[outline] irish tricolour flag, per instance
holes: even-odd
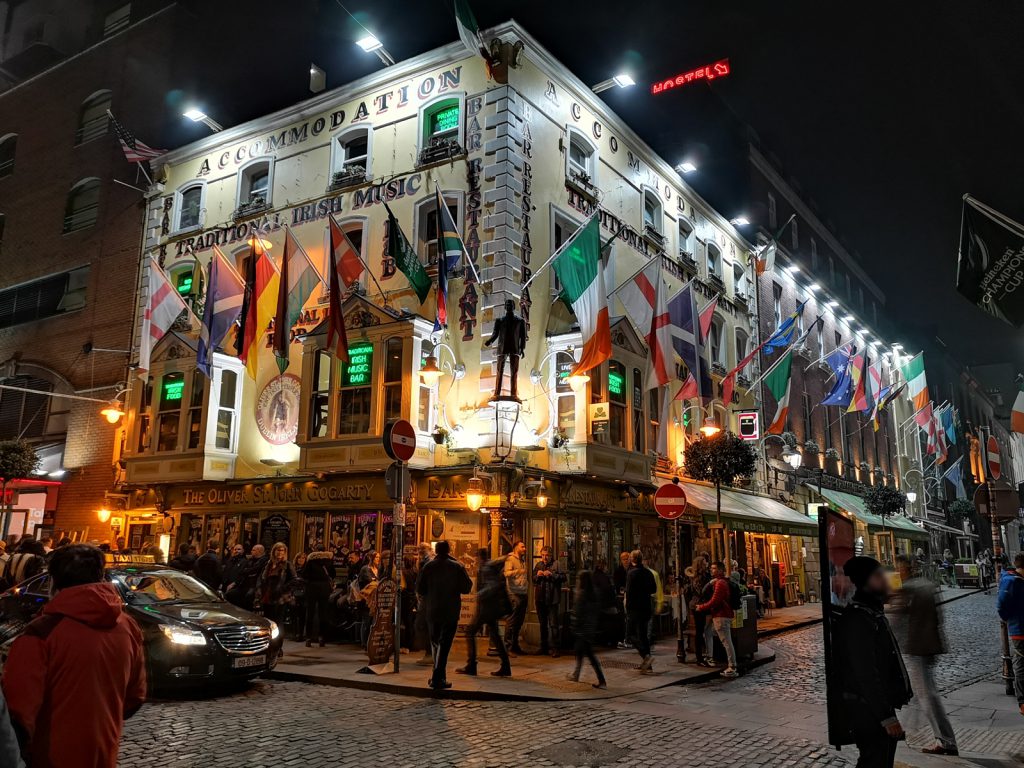
[[[927,406],[930,401],[926,379],[923,352],[919,354],[900,367],[902,373],[907,383],[907,393],[917,411]]]
[[[611,357],[611,348],[609,314],[600,255],[600,237],[599,222],[596,216],[595,215],[568,240],[553,261],[552,267],[561,282],[562,290],[561,298],[570,305],[577,318],[583,340],[583,347],[580,359],[572,374],[581,374],[599,365]]]
[[[791,387],[792,350],[790,348],[764,378],[764,384],[777,402],[776,414],[767,429],[767,434],[780,434],[785,431],[786,422],[788,414]]]

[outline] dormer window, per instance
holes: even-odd
[[[270,206],[271,202],[273,164],[271,160],[258,160],[252,162],[240,170],[238,177],[237,214],[241,215],[262,210]]]

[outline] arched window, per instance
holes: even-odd
[[[748,299],[750,292],[746,268],[741,262],[737,260],[733,264],[734,292],[735,297],[741,299]]]
[[[678,250],[680,257],[686,260],[693,260],[695,249],[695,228],[692,222],[687,218],[681,216],[678,220]]]
[[[709,331],[709,336],[708,343],[710,348],[711,360],[714,365],[726,366],[726,349],[724,341],[723,324],[721,317],[715,316],[712,321]]]
[[[68,233],[91,227],[97,222],[99,207],[100,181],[96,178],[92,177],[80,181],[73,186],[68,194],[63,225],[63,232]]]
[[[593,144],[579,131],[570,128],[567,130],[568,136],[568,148],[566,160],[566,176],[589,185],[596,185],[597,151]]]
[[[336,188],[357,184],[372,178],[372,130],[367,127],[354,127],[335,136],[332,144],[331,187]]]
[[[104,135],[107,131],[109,120],[107,112],[110,108],[112,96],[110,90],[103,90],[95,93],[83,101],[79,113],[78,128],[76,132],[75,141],[76,145],[82,144]]]
[[[643,221],[644,227],[660,235],[663,228],[663,207],[660,198],[653,190],[645,188],[643,194]]]
[[[203,205],[204,201],[205,185],[201,182],[187,183],[177,193],[175,231],[198,228],[201,224]]]
[[[715,278],[722,279],[722,252],[720,247],[716,244],[708,241],[706,249],[706,255],[707,273],[709,278]]]
[[[15,159],[17,140],[17,134],[8,134],[0,139],[0,178],[11,175],[14,170]]]
[[[749,353],[749,338],[743,330],[737,329],[735,332],[735,344],[736,362],[737,366]],[[748,376],[749,372],[749,363],[740,371],[740,375]]]
[[[417,209],[415,237],[418,252],[424,264],[429,265],[437,265],[438,249],[439,219],[435,195],[432,194],[418,204]],[[457,227],[461,221],[460,206],[461,198],[458,193],[442,191],[442,196]]]
[[[464,144],[464,94],[452,94],[442,96],[423,105],[419,111],[419,141],[418,164],[423,165],[445,160],[462,153]]]
[[[269,159],[254,160],[242,168],[238,174],[237,203],[236,215],[246,215],[263,210],[271,205],[273,177],[273,162]]]

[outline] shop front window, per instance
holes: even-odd
[[[350,344],[348,351],[349,361],[340,363],[341,373],[341,381],[339,401],[338,433],[344,435],[370,433],[371,423],[373,355],[375,350],[371,341]]]
[[[158,419],[157,452],[172,451],[177,449],[182,400],[185,386],[185,375],[181,372],[167,373],[162,377],[158,397]]]
[[[384,396],[384,424],[402,417],[402,381],[403,359],[403,340],[399,338],[390,338],[385,343],[384,380],[383,388]]]
[[[643,453],[645,449],[644,437],[646,432],[644,423],[642,379],[640,369],[634,368],[632,372],[632,449],[637,452]]]
[[[610,409],[609,422],[610,443],[618,447],[626,447],[626,378],[624,365],[615,361],[610,361],[608,371],[608,392]]]
[[[330,378],[332,363],[332,358],[330,353],[326,351],[318,351],[314,360],[313,383],[310,406],[310,437],[328,437],[330,427],[329,422]]]

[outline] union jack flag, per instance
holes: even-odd
[[[108,109],[107,113],[127,160],[134,163],[141,163],[165,154],[167,150],[152,148],[140,141],[121,123],[114,116]]]

